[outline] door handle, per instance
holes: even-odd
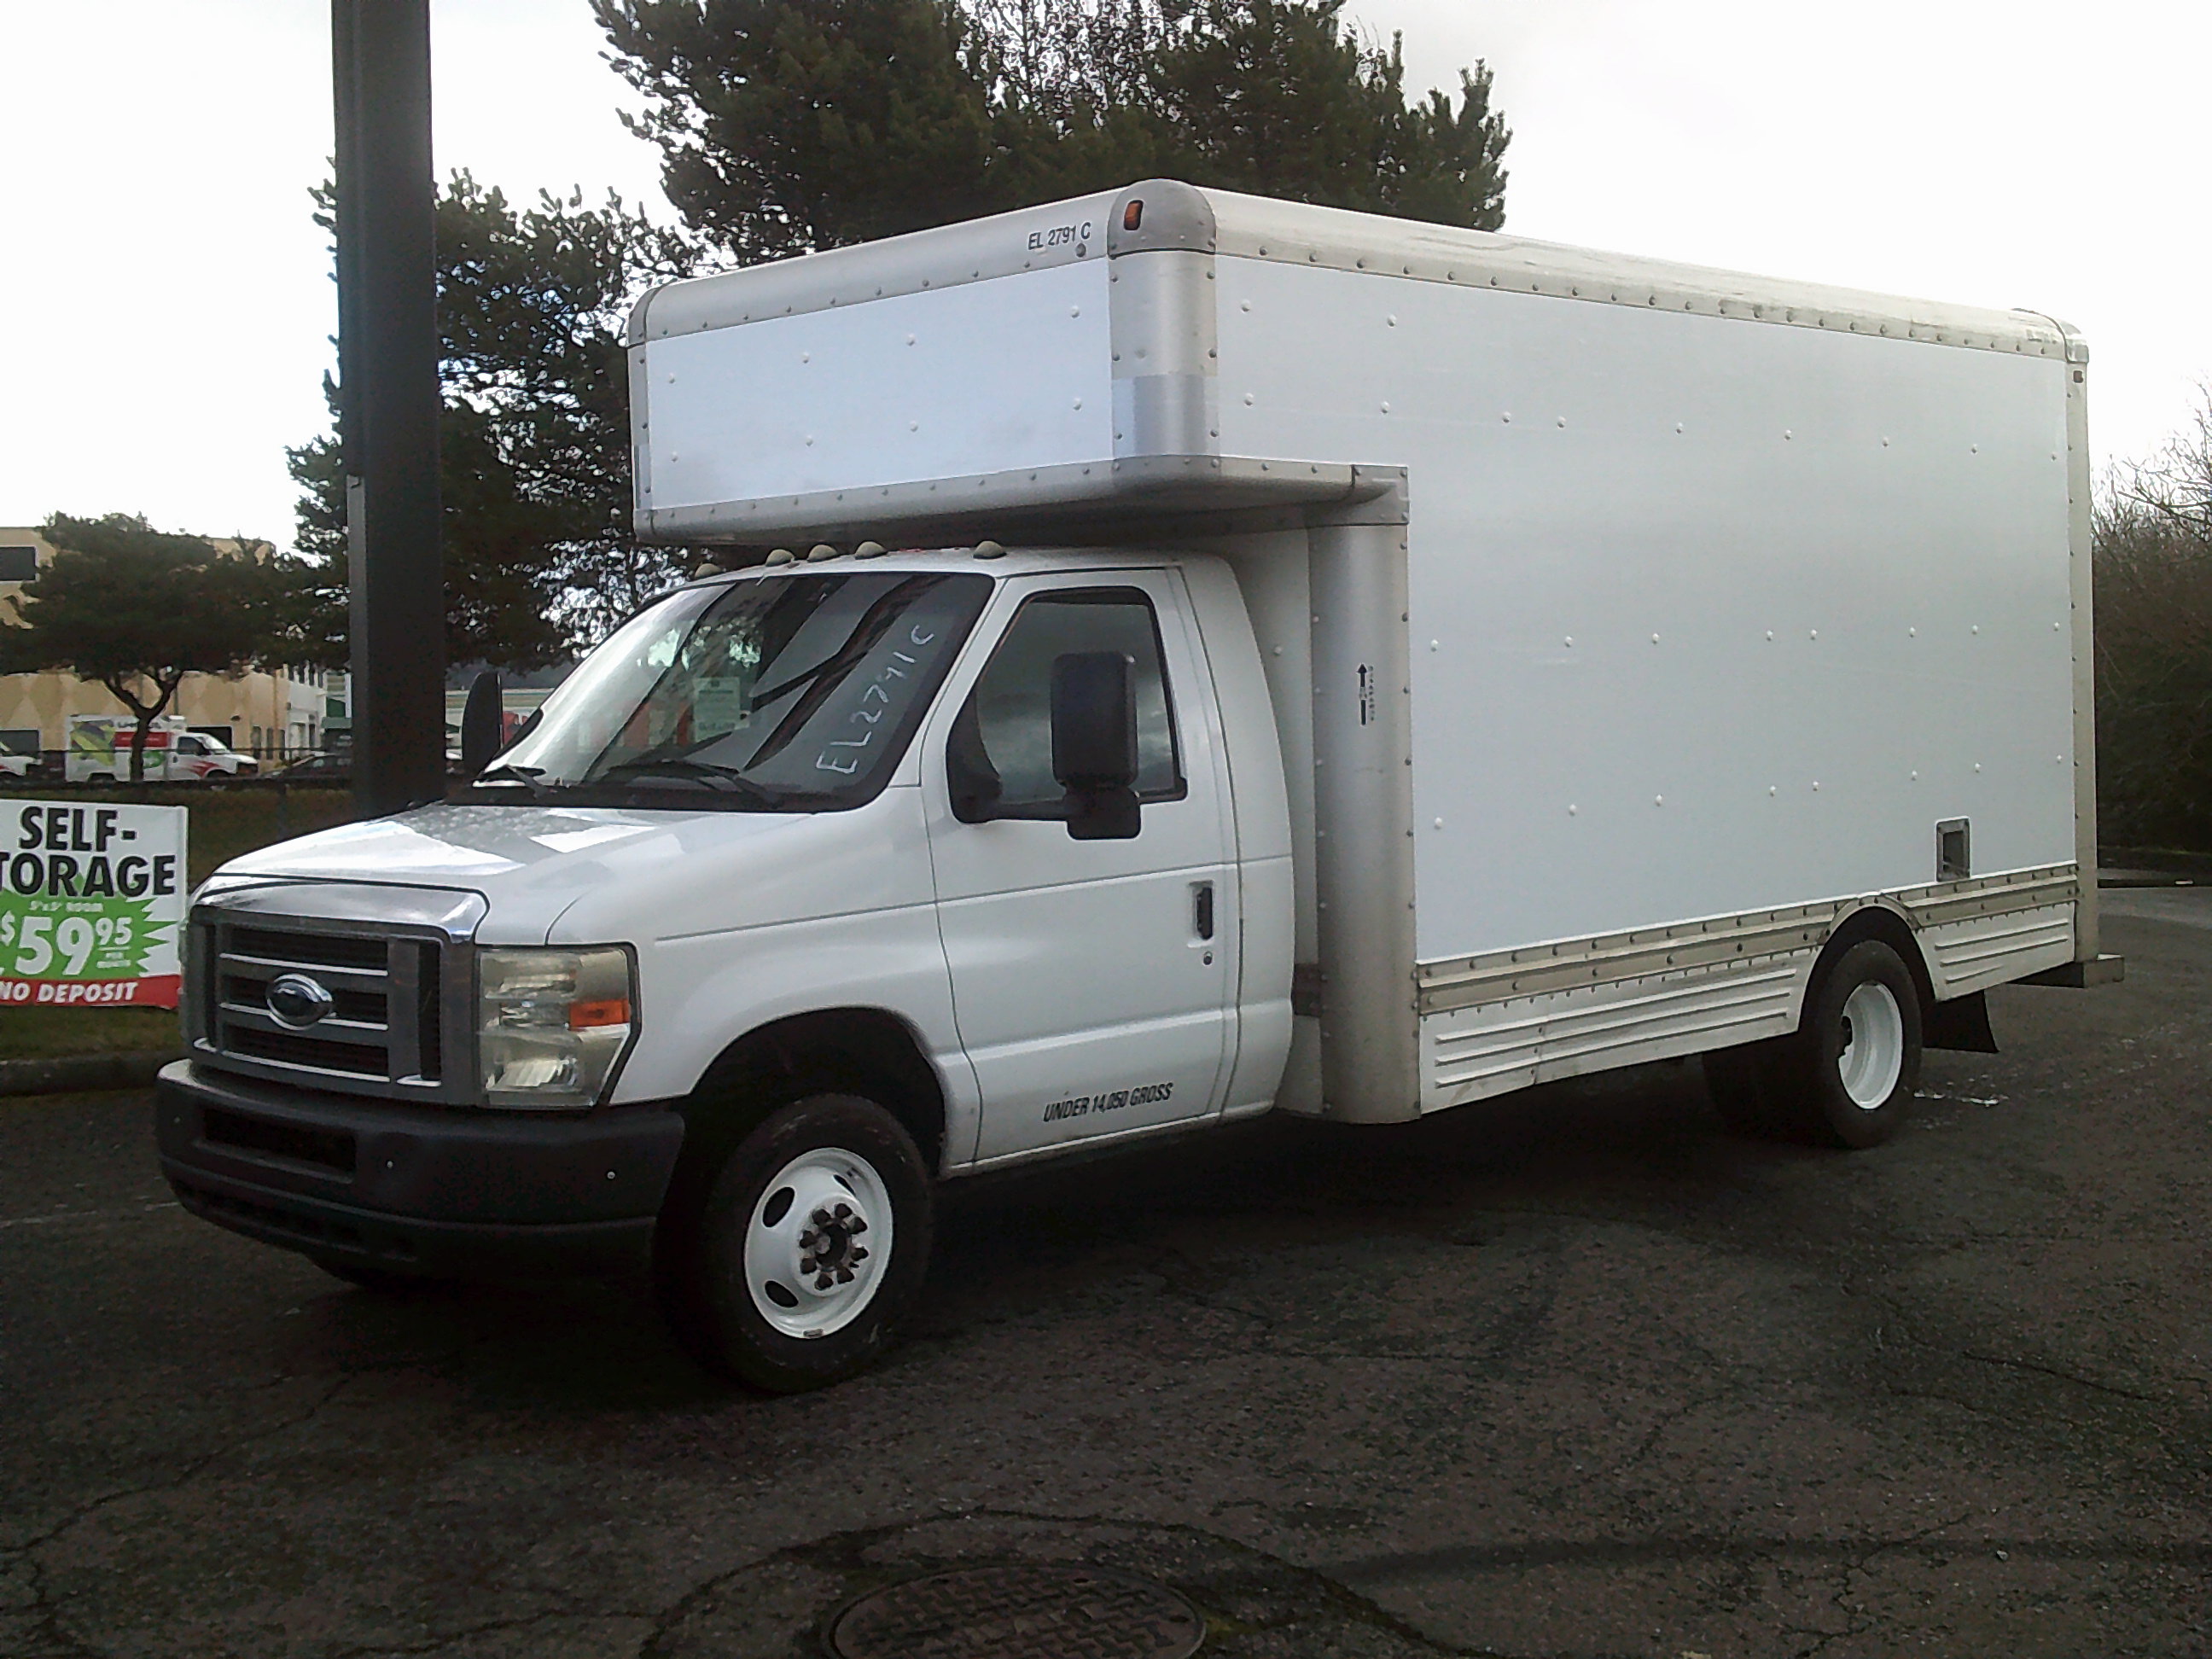
[[[1197,937],[1203,940],[1212,940],[1215,932],[1215,884],[1209,881],[1195,884],[1194,889],[1194,924]]]

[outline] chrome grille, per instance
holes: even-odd
[[[195,908],[188,961],[187,1015],[195,1058],[216,1067],[329,1091],[428,1100],[458,1100],[468,1079],[449,1075],[454,1056],[466,1054],[466,1008],[453,1005],[451,996],[473,981],[460,958],[483,904],[477,896],[417,890],[292,886],[216,893]],[[330,995],[326,1013],[306,1026],[286,1024],[270,1006],[270,987],[287,974],[311,980]],[[283,915],[288,902],[337,911],[335,915]]]
[[[421,1027],[417,994],[422,957],[439,947],[415,940],[218,923],[212,963],[222,991],[213,1006],[212,1040],[217,1052],[355,1079],[388,1084],[410,1078],[439,1080],[420,1065]],[[270,983],[287,974],[309,978],[331,993],[332,1012],[304,1031],[288,1027],[268,1006]]]

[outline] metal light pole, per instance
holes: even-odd
[[[428,0],[332,0],[340,380],[339,423],[349,521],[355,799],[365,815],[382,815],[442,796],[445,769],[444,596],[439,490],[439,368]]]

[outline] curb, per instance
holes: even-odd
[[[0,1060],[0,1097],[137,1089],[150,1086],[162,1066],[183,1057],[181,1050],[164,1049],[70,1056],[39,1060]]]
[[[2212,878],[2212,854],[2172,849],[2112,847],[2100,848],[2099,865],[2121,872],[2168,876],[2194,877],[2199,879]]]

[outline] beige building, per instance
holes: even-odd
[[[327,723],[343,731],[348,725],[347,676],[311,667],[246,673],[234,679],[204,674],[186,675],[169,710],[190,727],[220,737],[228,746],[271,762],[322,748]],[[129,717],[130,710],[103,687],[60,672],[0,676],[0,751],[40,754],[57,765],[66,744],[69,717],[83,714]],[[0,527],[0,619],[9,614],[9,597],[22,592],[22,583],[51,559],[55,550],[34,528]]]

